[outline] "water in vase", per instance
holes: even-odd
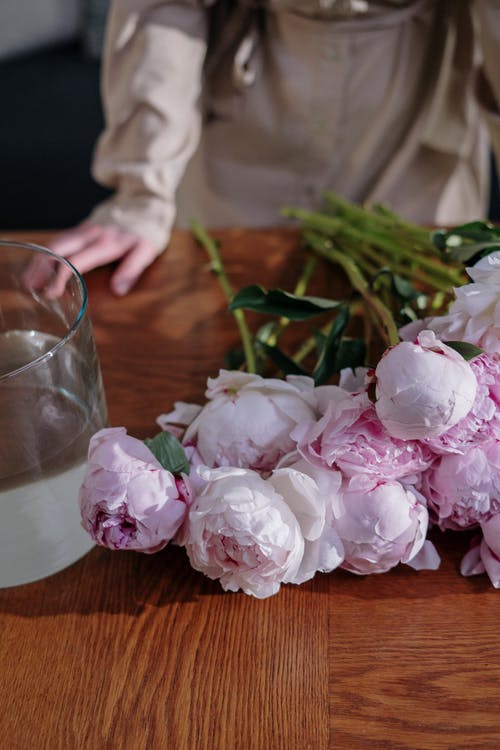
[[[78,504],[78,491],[85,471],[88,443],[91,435],[103,426],[105,409],[99,399],[100,387],[82,386],[82,366],[77,349],[66,343],[43,367],[28,368],[24,376],[0,380],[0,586],[10,586],[42,578],[67,566],[85,554],[94,545],[87,533],[81,528]],[[9,331],[0,335],[0,375],[21,367],[54,348],[58,340],[53,336],[36,331]]]

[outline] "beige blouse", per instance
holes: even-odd
[[[105,44],[102,87],[107,126],[96,147],[93,172],[97,180],[117,190],[112,198],[94,210],[89,220],[114,225],[146,236],[160,248],[167,244],[173,223],[183,226],[195,215],[208,226],[271,226],[283,223],[279,209],[286,204],[318,207],[323,189],[330,188],[355,201],[384,201],[413,221],[454,224],[484,215],[488,188],[488,133],[500,161],[500,79],[500,0],[303,0],[172,2],[153,0],[113,0]]]

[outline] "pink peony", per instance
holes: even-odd
[[[342,561],[342,546],[335,535],[338,550],[333,550],[333,539],[329,555],[315,554],[304,556],[306,546],[322,538],[325,522],[325,504],[314,481],[296,470],[282,469],[268,479],[261,478],[257,472],[241,468],[229,467],[216,469],[199,469],[207,485],[193,502],[185,529],[183,541],[192,566],[213,579],[218,579],[225,590],[236,591],[241,590],[258,598],[265,598],[277,593],[282,583],[300,583],[314,575],[315,569],[311,569],[310,558],[328,560],[333,567]]]
[[[428,518],[427,511],[414,494],[398,482],[385,482],[363,474],[348,480],[340,501],[334,509],[334,526],[344,546],[345,559],[341,567],[357,574],[384,573],[401,562],[406,563],[417,569],[439,567],[439,558],[431,543],[426,541]]]
[[[493,252],[479,260],[474,266],[466,269],[473,282],[454,289],[455,299],[446,315],[427,319],[424,326],[434,331],[442,341],[467,341],[491,353],[500,353],[500,252]],[[402,327],[400,334],[405,339],[416,335],[421,321]]]
[[[487,573],[493,586],[498,589],[500,588],[500,515],[498,514],[493,516],[489,519],[481,523],[481,529],[484,536],[475,538],[472,542],[468,551],[462,560],[460,568],[462,575],[467,576],[475,575],[483,573]]]
[[[491,440],[490,442],[470,448],[465,454],[449,454],[441,456],[429,470],[421,476],[420,490],[427,499],[429,508],[441,529],[463,529],[472,527],[500,511],[500,440]]]
[[[174,402],[174,408],[171,412],[159,415],[156,421],[162,430],[169,432],[174,435],[177,439],[181,441],[187,428],[194,420],[203,409],[200,405],[183,402]]]
[[[184,445],[195,445],[202,462],[211,467],[226,466],[249,468],[261,471],[270,471],[275,467],[280,458],[295,447],[290,433],[296,423],[315,416],[312,379],[297,377],[286,380],[263,378],[257,375],[222,370],[217,378],[208,380],[207,397],[209,401],[188,427],[183,440]]]
[[[438,340],[433,332],[427,330],[420,333],[415,343],[402,342],[385,351],[376,369],[376,413],[390,435],[404,440],[436,437],[452,427],[470,411],[476,394],[477,384],[475,376],[469,364],[455,351]]]
[[[186,515],[186,508],[190,498],[190,489],[185,478],[175,476],[165,470],[143,442],[126,434],[125,427],[101,429],[90,439],[87,469],[79,494],[79,501],[83,526],[97,544],[113,549],[138,550],[149,553],[159,550],[175,537]]]
[[[436,453],[464,453],[471,447],[492,439],[500,439],[500,354],[492,355],[484,353],[470,360],[470,366],[477,380],[477,389],[475,398],[470,412],[452,427],[438,437],[428,439],[424,442]]]
[[[340,469],[348,477],[363,473],[373,474],[385,479],[392,480],[419,473],[430,465],[433,457],[429,449],[417,442],[411,440],[405,441],[392,437],[379,420],[374,406],[366,393],[349,393],[344,391],[342,399],[337,397],[322,404],[325,409],[323,416],[315,422],[310,421],[299,424],[292,432],[292,436],[297,442],[297,447],[302,456],[316,465]]]

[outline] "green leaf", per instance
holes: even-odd
[[[443,343],[456,351],[467,361],[468,361],[483,353],[483,350],[470,343],[461,341],[444,341]]]
[[[454,260],[461,262],[465,264],[470,261],[469,265],[473,265],[482,257],[500,249],[500,242],[493,244],[489,242],[464,245],[450,252],[450,257]]]
[[[241,347],[237,347],[227,351],[224,358],[224,364],[226,369],[231,370],[238,370],[245,362],[245,357],[243,349]]]
[[[289,374],[310,376],[310,373],[299,365],[292,359],[286,355],[277,347],[268,345],[263,342],[258,342],[258,347],[263,349],[269,357],[283,373],[285,375]]]
[[[267,322],[259,328],[255,335],[256,341],[265,343],[276,333],[277,325],[277,321],[269,321]]]
[[[469,261],[475,262],[481,257],[495,250],[500,250],[500,229],[487,222],[475,221],[446,230],[442,229],[434,231],[431,235],[432,242],[441,252],[446,254],[454,260],[465,263]]]
[[[164,431],[151,438],[147,438],[143,441],[163,467],[174,474],[184,473],[189,474],[190,468],[189,462],[182,446],[178,440],[171,433]]]
[[[497,238],[500,239],[500,231],[489,222],[479,221],[474,221],[446,229],[440,229],[436,230],[431,233],[431,238],[434,244],[440,249],[444,249],[448,246],[454,246],[457,241],[455,237],[466,239],[472,242],[480,242]]]
[[[393,272],[391,268],[385,267],[378,271],[371,281],[372,288],[376,289],[376,283],[380,278],[389,277],[388,279],[392,293],[398,297],[400,301],[410,301],[419,297],[422,293],[415,288],[409,281]]]
[[[350,315],[348,305],[343,305],[340,309],[327,335],[326,340],[323,346],[320,357],[313,373],[315,384],[319,385],[327,382],[335,370],[335,366],[339,341],[348,323]]]
[[[313,332],[314,340],[315,338],[316,352],[318,357],[320,357],[325,345],[327,340],[327,336],[321,330],[315,329]]]
[[[251,285],[239,291],[234,297],[229,306],[229,310],[246,309],[262,313],[278,315],[295,321],[306,320],[314,316],[339,307],[342,303],[334,300],[311,296],[299,296],[280,290],[266,290],[258,285]]]
[[[349,368],[354,369],[358,367],[364,366],[366,355],[366,344],[364,339],[347,339],[345,338],[340,341],[335,361],[334,371],[339,373],[342,369]]]
[[[407,323],[413,321],[417,321],[418,317],[415,311],[408,305],[403,307],[400,311],[401,321],[398,321],[398,323],[403,325]]]
[[[418,298],[421,294],[411,283],[397,274],[393,274],[392,279],[392,286],[393,290],[402,300],[407,301],[412,300]]]

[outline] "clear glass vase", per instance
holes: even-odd
[[[16,242],[0,241],[0,588],[35,581],[61,570],[81,557],[94,545],[81,526],[77,492],[84,476],[89,438],[95,432],[107,424],[106,408],[100,369],[87,308],[87,291],[82,277],[68,261],[39,246]]]

